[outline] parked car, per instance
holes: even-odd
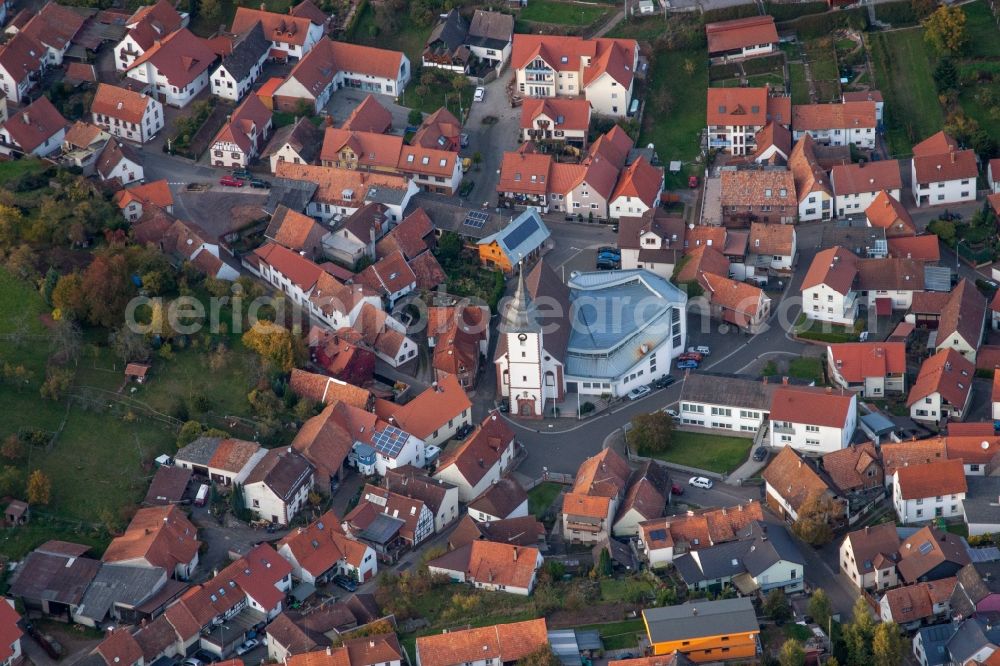
[[[673,483],[671,487],[671,495],[683,495],[684,491],[683,486],[677,483]]]
[[[198,649],[192,656],[206,664],[216,663],[220,661],[220,657],[209,652],[203,649]]]
[[[464,148],[469,145],[469,134],[463,132],[460,136],[460,147]]]
[[[691,175],[693,176],[689,176],[688,183],[688,187],[692,189],[696,189],[699,185],[699,180],[697,176]]]
[[[184,666],[204,666],[203,662],[198,659],[193,657],[189,657],[182,662]]]
[[[753,460],[759,462],[765,460],[767,456],[767,451],[765,447],[761,446],[754,450],[752,457]]]
[[[676,410],[672,409],[664,409],[663,411],[674,419],[678,419],[679,418],[679,414]]]
[[[596,263],[596,268],[599,270],[616,270],[620,268],[620,263],[608,260],[603,260],[599,259]]]
[[[627,395],[628,400],[636,400],[641,398],[651,393],[651,389],[647,386],[641,386],[631,390]]]
[[[655,388],[660,389],[665,388],[673,384],[677,380],[671,375],[667,374],[655,380],[654,384]]]
[[[711,489],[713,486],[713,482],[708,478],[698,476],[700,477],[692,477],[689,481],[689,485],[699,488],[706,489]]]
[[[357,582],[353,579],[346,576],[336,576],[333,581],[336,585],[349,592],[354,592],[357,588]]]
[[[257,639],[250,638],[236,648],[236,655],[241,656],[253,650],[261,644]]]
[[[249,180],[250,187],[258,189],[268,189],[271,187],[271,183],[265,180],[257,178]]]
[[[692,352],[691,351],[682,353],[676,358],[680,361],[685,361],[692,360],[700,363],[703,359],[703,355],[697,352]]]
[[[484,87],[480,86],[475,89],[474,96],[474,102],[484,102],[486,92]]]
[[[681,361],[678,361],[676,365],[677,369],[682,370],[692,369],[696,369],[700,366],[698,362],[694,360],[685,360]]]
[[[695,346],[688,347],[688,353],[698,353],[704,356],[709,356],[711,353],[710,347],[704,345]]]
[[[475,426],[469,424],[465,424],[458,429],[453,439],[460,441],[464,440],[465,438],[475,430]]]
[[[248,170],[244,169],[237,169],[232,171],[232,176],[238,178],[246,180],[253,178],[253,176]]]
[[[597,249],[598,254],[609,254],[613,255],[620,256],[620,249],[610,246],[602,246]]]
[[[502,413],[508,413],[510,407],[508,398],[503,398],[500,402],[499,407],[499,411]]]
[[[219,184],[223,186],[229,187],[233,187],[242,188],[245,184],[244,180],[234,176],[224,176],[219,179]]]

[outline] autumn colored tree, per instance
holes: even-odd
[[[820,489],[810,493],[798,510],[798,517],[792,527],[793,533],[801,539],[814,546],[820,546],[830,542],[833,537],[833,531],[829,521],[840,514],[840,508],[830,495]]]
[[[804,666],[806,657],[805,651],[801,643],[797,639],[790,638],[784,642],[778,656],[778,663],[782,666]]]
[[[60,276],[52,292],[51,298],[53,307],[60,313],[59,319],[77,320],[85,316],[86,306],[84,301],[81,276],[77,273]]]
[[[27,499],[28,503],[34,505],[38,504],[45,505],[49,503],[51,496],[51,482],[48,476],[42,470],[37,469],[33,471],[28,480],[27,489]]]
[[[270,368],[284,372],[288,372],[296,366],[297,354],[297,346],[291,332],[284,327],[265,321],[257,321],[242,337],[243,344],[248,348],[254,350]]]
[[[832,607],[828,594],[821,588],[816,588],[809,599],[808,608],[808,613],[812,617],[814,622],[826,632],[829,627],[829,622],[832,612]]]
[[[19,460],[24,454],[24,446],[17,434],[13,433],[5,438],[0,449],[0,453],[6,460]]]
[[[628,442],[640,453],[644,454],[664,452],[668,449],[674,427],[673,417],[662,411],[657,411],[650,414],[641,414],[633,418],[627,434]]]
[[[924,38],[940,54],[955,54],[960,52],[964,46],[967,39],[966,28],[966,15],[962,7],[943,4],[922,22],[925,29]]]
[[[124,258],[120,255],[99,254],[83,273],[81,288],[83,299],[87,306],[87,314],[89,322],[109,329],[122,322],[123,314],[129,298],[130,290],[127,267]]]
[[[905,651],[899,626],[893,622],[882,622],[875,627],[872,643],[873,662],[875,666],[901,666]]]
[[[873,648],[872,644],[874,637],[876,624],[866,599],[862,596],[857,599],[853,608],[853,621],[843,628],[843,634],[849,656],[848,663],[853,664],[870,664],[873,659]]]

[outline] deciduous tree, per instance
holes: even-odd
[[[873,658],[872,643],[875,631],[875,622],[867,602],[863,596],[857,599],[853,608],[853,621],[844,627],[843,633],[849,657],[847,663],[856,664],[870,664]]]
[[[85,316],[86,306],[83,298],[82,277],[77,273],[60,276],[52,293],[52,305],[58,311],[60,319],[77,320]]]
[[[829,627],[829,622],[832,612],[832,608],[830,600],[826,592],[821,588],[817,588],[811,595],[808,606],[808,613],[812,617],[814,622],[826,632]]]
[[[48,476],[42,470],[37,469],[33,471],[28,480],[27,489],[27,499],[28,503],[34,505],[38,504],[45,505],[50,502],[51,494],[51,482]]]
[[[923,23],[925,29],[924,38],[940,54],[952,54],[959,53],[963,48],[967,38],[966,31],[966,15],[963,9],[958,6],[940,5]]]
[[[904,651],[903,639],[898,625],[893,622],[882,622],[875,627],[872,643],[873,663],[877,666],[902,666]]]
[[[546,643],[529,654],[516,661],[516,666],[560,666],[561,662],[554,653],[550,645]]]
[[[669,447],[674,426],[673,418],[669,415],[662,411],[657,411],[651,414],[641,414],[633,418],[627,437],[630,444],[641,454],[660,453],[666,451]]]
[[[296,345],[291,332],[287,329],[279,325],[264,321],[258,321],[242,337],[243,345],[255,351],[270,368],[283,372],[289,372],[296,365]]]
[[[87,268],[82,277],[82,297],[87,306],[87,315],[89,322],[109,329],[122,322],[125,309],[131,289],[128,278],[128,272],[124,258],[120,255],[99,254]]]
[[[797,639],[790,638],[783,643],[779,653],[778,660],[780,666],[804,666],[806,657],[804,649],[801,643]]]
[[[775,588],[770,591],[764,601],[762,609],[767,616],[776,621],[782,621],[791,617],[791,610],[786,596],[781,588]]]
[[[833,531],[830,523],[830,519],[839,515],[840,508],[829,494],[821,490],[817,490],[810,493],[798,511],[798,517],[792,527],[793,533],[801,539],[814,546],[819,546],[830,542],[833,537]]]

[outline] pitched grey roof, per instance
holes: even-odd
[[[301,116],[291,125],[287,125],[278,129],[268,143],[262,155],[262,159],[267,159],[283,147],[286,143],[290,145],[296,150],[303,161],[310,164],[314,162],[322,146],[323,132],[305,116]]]
[[[237,81],[242,81],[248,76],[253,68],[269,50],[271,45],[264,35],[262,24],[259,20],[254,25],[235,41],[232,52],[222,59],[222,66]]]
[[[674,565],[686,584],[693,585],[703,581],[724,578],[730,578],[746,571],[742,559],[751,544],[745,541],[733,541],[702,549],[682,555],[674,559]]]
[[[769,411],[773,392],[780,384],[769,383],[765,384],[761,381],[733,375],[716,374],[699,372],[690,374],[683,383],[680,401],[686,401],[729,406],[736,408]]]
[[[778,524],[753,521],[744,532],[745,537],[752,539],[750,546],[743,557],[743,563],[749,573],[753,576],[757,576],[780,561],[791,562],[805,566],[804,557],[784,526]]]
[[[476,10],[468,30],[466,45],[502,50],[511,42],[514,29],[514,19],[513,15],[481,10]]]
[[[516,263],[539,247],[550,237],[550,233],[541,218],[537,209],[532,207],[527,209],[504,228],[497,232],[478,241],[479,245],[487,245],[495,241],[501,248],[512,263]]]
[[[155,593],[167,579],[166,571],[158,567],[145,567],[114,564],[103,564],[88,588],[78,608],[79,614],[99,622],[103,621],[115,603],[130,607],[136,606]]]
[[[947,648],[948,642],[957,630],[957,626],[952,623],[948,623],[921,628],[917,633],[921,638],[927,666],[941,666],[949,662]]]
[[[427,43],[429,45],[439,41],[443,42],[449,51],[453,51],[462,46],[465,42],[466,36],[468,32],[468,25],[462,17],[457,9],[452,9],[447,15],[445,19],[437,24],[432,31],[428,38]]]
[[[978,603],[992,595],[1000,594],[1000,562],[973,562],[963,567],[957,574],[957,583],[951,599],[953,612],[964,617],[970,617],[976,612]]]
[[[201,466],[207,466],[222,440],[220,437],[199,437],[180,449],[175,456],[175,460],[178,460]]]
[[[275,178],[269,191],[267,200],[263,207],[264,212],[273,215],[279,205],[284,205],[293,210],[299,212],[304,211],[318,188],[317,184],[312,182],[281,178]]]
[[[964,663],[984,646],[988,643],[1000,643],[1000,626],[990,626],[984,621],[974,617],[963,622],[948,642],[948,650],[951,656],[951,661],[955,663]]]
[[[674,606],[644,609],[643,614],[651,640],[655,643],[678,640],[688,640],[696,638],[716,635],[759,631],[759,625],[750,598],[744,597],[714,601],[697,601]]]
[[[995,524],[1000,523],[1000,507],[997,500],[1000,495],[1000,477],[984,476],[966,476],[967,492],[962,504],[967,523]]]

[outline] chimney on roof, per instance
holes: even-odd
[[[513,552],[513,561],[515,561],[516,562],[518,558],[518,548],[516,547],[514,547]]]
[[[329,656],[331,655],[332,651],[332,650],[331,646],[327,646],[326,650],[326,654]]]
[[[30,124],[30,120],[29,115],[26,111],[22,114],[22,119],[24,124]]]
[[[784,385],[788,385],[789,383],[789,377],[787,376],[783,376],[782,379],[782,384]]]
[[[952,150],[951,152],[950,150],[950,155],[951,163],[954,164],[956,160],[956,154],[954,150]]]

